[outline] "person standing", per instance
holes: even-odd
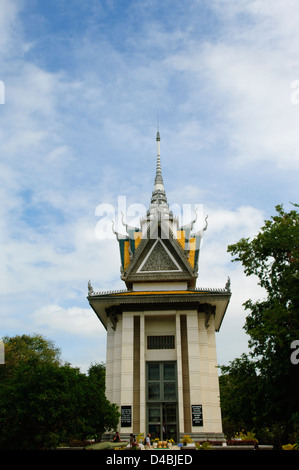
[[[149,449],[151,445],[151,435],[149,432],[146,438],[146,444]]]

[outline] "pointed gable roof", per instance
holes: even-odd
[[[204,229],[196,234],[191,233],[195,220],[186,226],[178,228],[178,221],[173,215],[169,208],[162,175],[160,152],[160,135],[157,131],[157,156],[156,171],[153,190],[149,208],[146,217],[140,221],[141,227],[130,227],[123,222],[127,232],[125,236],[117,235],[120,249],[121,261],[121,277],[125,282],[128,288],[132,288],[133,282],[178,281],[186,281],[189,288],[195,288],[197,275],[200,244]]]
[[[145,258],[140,265],[137,271],[139,273],[144,273],[155,272],[153,273],[162,272],[169,272],[173,273],[182,271],[181,267],[172,255],[169,250],[162,241],[159,237],[154,243]]]
[[[188,260],[182,247],[174,236],[166,220],[166,221],[155,218],[149,222],[146,234],[143,235],[137,248],[127,268],[122,271],[122,278],[126,283],[127,287],[131,288],[133,282],[180,281],[187,281],[193,288],[195,285],[197,274],[195,269],[191,265]]]

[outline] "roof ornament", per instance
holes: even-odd
[[[194,235],[197,235],[203,237],[204,232],[207,230],[208,226],[207,218],[208,220],[208,214],[205,218],[205,224],[204,228],[199,231]]]
[[[195,216],[193,220],[187,224],[186,224],[181,227],[181,230],[188,230],[186,229],[190,230],[190,233],[193,229],[193,227],[197,219],[197,212],[198,208],[196,206],[194,212],[195,212]]]
[[[231,292],[231,281],[229,276],[227,279],[227,281],[225,285],[225,290],[229,292]]]
[[[203,231],[206,231],[208,227],[208,223],[207,218],[208,220],[208,214],[205,218],[205,223],[206,221],[205,228],[204,226]]]
[[[126,233],[127,232],[129,236],[133,233],[131,232],[139,232],[140,230],[140,228],[132,226],[128,225],[130,224],[125,223],[124,219],[124,215],[122,211],[121,213],[122,218],[121,216],[122,223],[126,229]]]
[[[91,282],[89,279],[88,284],[88,295],[92,295],[94,294],[94,290],[91,284]]]
[[[112,231],[116,236],[118,240],[122,239],[126,239],[128,237],[125,235],[123,235],[116,231],[114,227],[115,227],[115,224],[113,219],[112,221]]]

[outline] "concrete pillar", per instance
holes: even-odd
[[[121,391],[120,393],[121,397],[120,401],[121,405],[128,405],[133,407],[133,351],[134,337],[133,318],[133,314],[125,311],[122,315],[122,333],[121,356],[121,369],[120,373],[121,379]],[[120,432],[131,433],[133,430],[133,426],[129,427],[121,428]]]

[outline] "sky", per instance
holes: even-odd
[[[242,305],[247,299],[260,300],[264,295],[254,277],[245,277],[242,266],[232,262],[227,246],[245,237],[253,238],[280,203],[289,211],[298,200],[299,146],[299,10],[297,0],[208,0],[125,0],[0,0],[0,191],[1,283],[0,337],[40,333],[61,349],[62,359],[86,372],[91,364],[106,362],[106,332],[87,302],[87,286],[89,279],[97,292],[126,288],[120,277],[119,245],[109,230],[102,237],[98,229],[107,208],[113,208],[117,218],[121,204],[127,222],[137,217],[141,207],[148,208],[154,181],[157,148],[155,139],[158,126],[161,138],[161,157],[163,178],[169,204],[181,209],[185,205],[200,205],[202,216],[197,222],[199,230],[208,214],[208,226],[201,248],[197,287],[222,288],[230,276],[232,297],[220,330],[216,335],[218,364],[227,364],[248,350],[248,337],[243,330],[246,314]]]

